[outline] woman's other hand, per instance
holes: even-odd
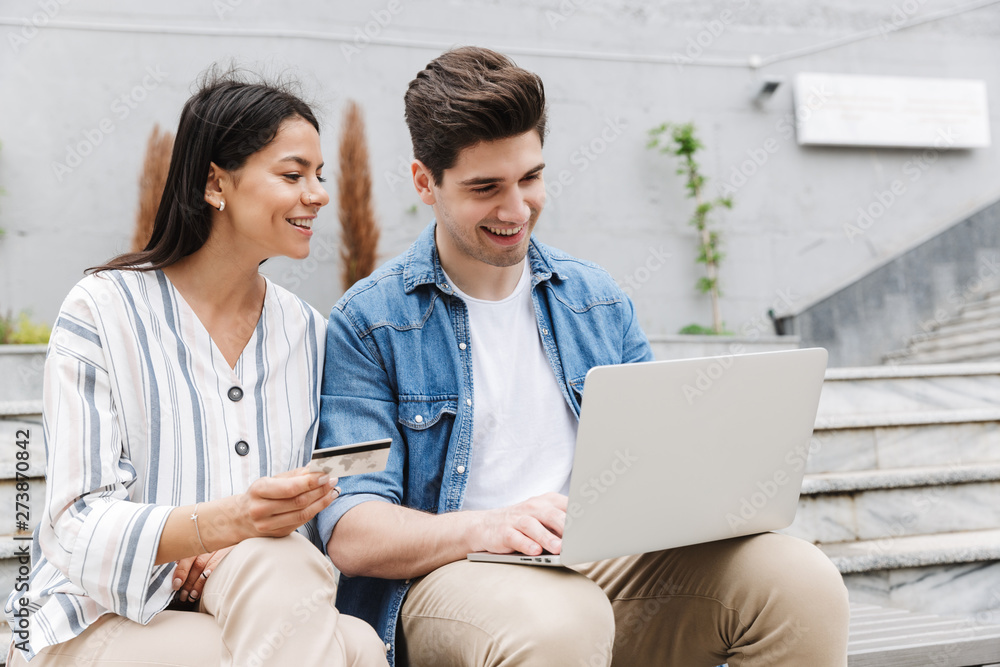
[[[180,591],[179,599],[183,602],[200,599],[205,584],[211,573],[223,559],[234,547],[227,547],[217,551],[179,560],[174,572],[173,589]]]

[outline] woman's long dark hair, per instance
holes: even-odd
[[[153,270],[168,266],[200,249],[209,238],[212,223],[211,206],[203,199],[211,162],[228,171],[241,168],[250,155],[262,149],[273,140],[283,121],[299,116],[319,130],[319,125],[309,105],[289,90],[289,85],[249,80],[249,76],[232,69],[220,74],[214,66],[201,79],[198,91],[187,101],[182,110],[162,198],[156,214],[150,241],[143,251],[119,255],[103,265],[88,269],[87,273],[111,269],[134,270]]]

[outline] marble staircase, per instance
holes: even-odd
[[[902,349],[890,352],[883,357],[886,364],[918,364],[951,363],[981,361],[988,362],[1000,361],[1000,290],[988,292],[976,300],[963,304],[954,316],[927,322],[926,332],[913,335]]]
[[[862,368],[833,368],[827,372],[796,520],[786,532],[817,543],[842,571],[853,602],[964,617],[971,623],[1000,626],[1000,363],[905,365]]]

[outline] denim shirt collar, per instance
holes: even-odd
[[[404,288],[408,295],[421,285],[434,284],[438,289],[447,294],[455,293],[453,287],[448,284],[445,273],[441,265],[435,241],[436,220],[432,220],[409,249],[406,255],[403,272]],[[527,254],[532,277],[532,286],[551,279],[553,275],[564,281],[566,276],[552,268],[548,254],[532,235]]]

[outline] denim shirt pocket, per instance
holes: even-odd
[[[414,509],[431,512],[438,511],[442,491],[442,485],[449,453],[449,446],[458,408],[457,397],[442,396],[402,398],[398,405],[398,421],[401,435],[405,439],[408,461],[406,477],[404,504]]]
[[[445,415],[450,414],[453,418],[457,413],[458,397],[430,398],[409,399],[401,396],[398,411],[398,423],[403,426],[416,431],[423,431],[437,424]]]

